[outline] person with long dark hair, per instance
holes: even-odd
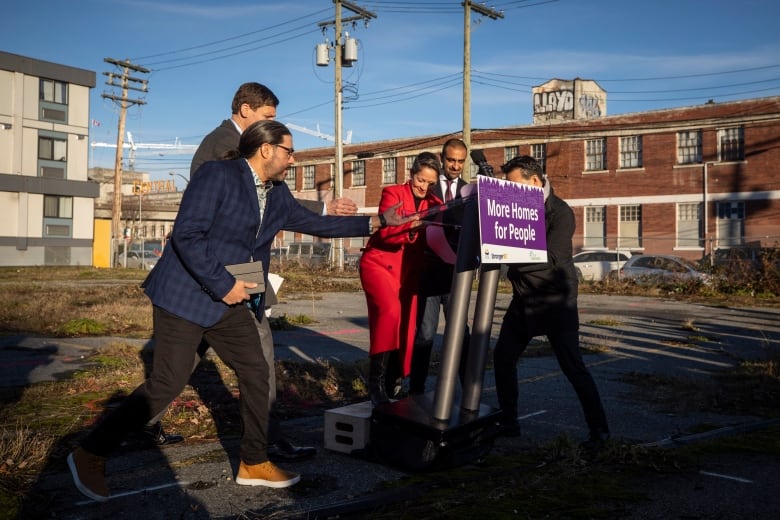
[[[298,483],[300,475],[277,467],[267,456],[269,366],[260,348],[255,315],[265,312],[264,295],[257,282],[249,282],[231,274],[229,265],[259,262],[267,274],[273,240],[282,229],[326,237],[366,236],[382,225],[399,225],[409,222],[390,207],[382,216],[322,216],[305,209],[296,202],[284,181],[286,170],[293,161],[294,149],[290,131],[283,123],[265,120],[254,123],[242,133],[238,147],[231,155],[232,160],[206,162],[185,190],[170,240],[157,264],[142,285],[153,306],[154,347],[152,368],[149,377],[100,422],[67,459],[76,487],[89,498],[103,502],[110,496],[105,477],[105,458],[117,448],[128,433],[141,431],[146,423],[163,409],[183,390],[189,379],[198,346],[204,338],[218,355],[237,375],[240,394],[239,406],[243,429],[240,445],[240,463],[236,484],[282,488]]]

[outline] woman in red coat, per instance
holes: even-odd
[[[425,234],[421,228],[422,222],[418,220],[399,227],[383,228],[373,234],[366,245],[359,264],[361,282],[366,295],[368,311],[370,340],[369,373],[369,394],[374,406],[389,401],[389,396],[395,395],[396,380],[409,374],[415,326],[419,270],[423,261],[425,242]],[[429,191],[438,181],[441,166],[434,153],[422,152],[414,161],[408,181],[401,185],[388,186],[383,189],[379,209],[380,214],[387,209],[400,203],[399,214],[408,215],[443,203]]]

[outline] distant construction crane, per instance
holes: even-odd
[[[128,165],[130,170],[134,170],[135,156],[137,149],[165,150],[176,153],[193,153],[197,149],[198,145],[190,145],[180,144],[178,137],[173,144],[159,143],[135,143],[133,139],[130,131],[127,131],[127,142],[123,142],[123,149],[129,149]],[[91,142],[91,148],[116,148],[116,143]]]
[[[326,140],[333,142],[335,142],[335,137],[321,132],[318,124],[316,130],[312,130],[292,123],[285,123],[286,126],[291,129]],[[351,144],[352,132],[351,130],[347,132],[346,137],[343,141],[343,144]]]

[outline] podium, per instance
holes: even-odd
[[[479,219],[476,197],[468,197],[463,204],[463,217],[443,342],[441,367],[435,391],[420,395],[414,395],[375,407],[370,418],[370,451],[380,462],[413,471],[438,470],[461,465],[483,457],[491,451],[498,429],[499,411],[480,402],[500,269],[500,264],[482,264],[469,346],[467,367],[462,392],[456,395],[457,372],[463,345],[463,331],[466,326],[474,275],[479,263]]]

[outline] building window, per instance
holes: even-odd
[[[504,164],[519,155],[519,146],[504,146]]]
[[[606,247],[606,210],[605,206],[593,206],[586,207],[585,220],[585,231],[583,239],[584,248],[601,248]]]
[[[717,204],[717,247],[727,247],[740,245],[743,243],[744,231],[745,207],[744,202],[721,202]]]
[[[412,155],[413,156],[406,156],[405,159],[405,169],[403,177],[405,177],[411,170],[413,166],[416,156]]]
[[[383,184],[396,184],[396,160],[393,156],[392,158],[382,158],[382,166],[383,170],[382,181]]]
[[[285,181],[291,191],[295,191],[296,187],[296,167],[294,166],[287,167]]]
[[[72,265],[71,260],[71,247],[65,246],[48,246],[44,246],[44,265],[49,265],[68,266]]]
[[[469,171],[468,178],[464,177],[464,180],[471,181],[477,179],[479,175],[479,166],[471,160],[467,160],[469,167]]]
[[[67,122],[68,87],[68,83],[40,78],[39,109],[39,119],[60,122]]]
[[[365,186],[365,161],[359,160],[361,161],[353,161],[352,166],[352,186]]]
[[[38,171],[40,177],[62,179],[66,179],[67,153],[67,141],[65,136],[57,134],[46,134],[40,133],[38,139]]]
[[[744,160],[744,131],[742,127],[722,129],[718,130],[718,160],[722,162],[727,162],[740,161]]]
[[[620,206],[619,217],[620,219],[619,224],[618,249],[637,248],[642,248],[641,221],[641,205],[627,205],[625,206]]]
[[[543,143],[539,144],[531,144],[531,156],[539,162],[542,168],[542,171],[546,173],[546,144]]]
[[[695,130],[693,131],[683,131],[677,133],[677,160],[678,164],[696,164],[702,162],[702,135],[701,130]]]
[[[600,171],[606,169],[606,142],[605,138],[588,140],[585,142],[586,164],[586,171]]]
[[[702,207],[701,203],[682,203],[677,205],[677,247],[682,248],[700,248],[702,245],[702,224],[701,213]]]
[[[479,175],[479,166],[473,161],[467,159],[469,166],[468,177],[466,177],[465,171],[463,175],[463,180],[467,182],[476,179]]]
[[[43,231],[44,237],[49,237],[68,238],[72,236],[73,200],[72,197],[45,195],[44,200]]]
[[[303,168],[303,190],[311,190],[315,189],[316,169],[316,165],[304,165]]]
[[[620,157],[620,168],[642,168],[642,137],[638,136],[620,137],[620,149],[619,153]]]

